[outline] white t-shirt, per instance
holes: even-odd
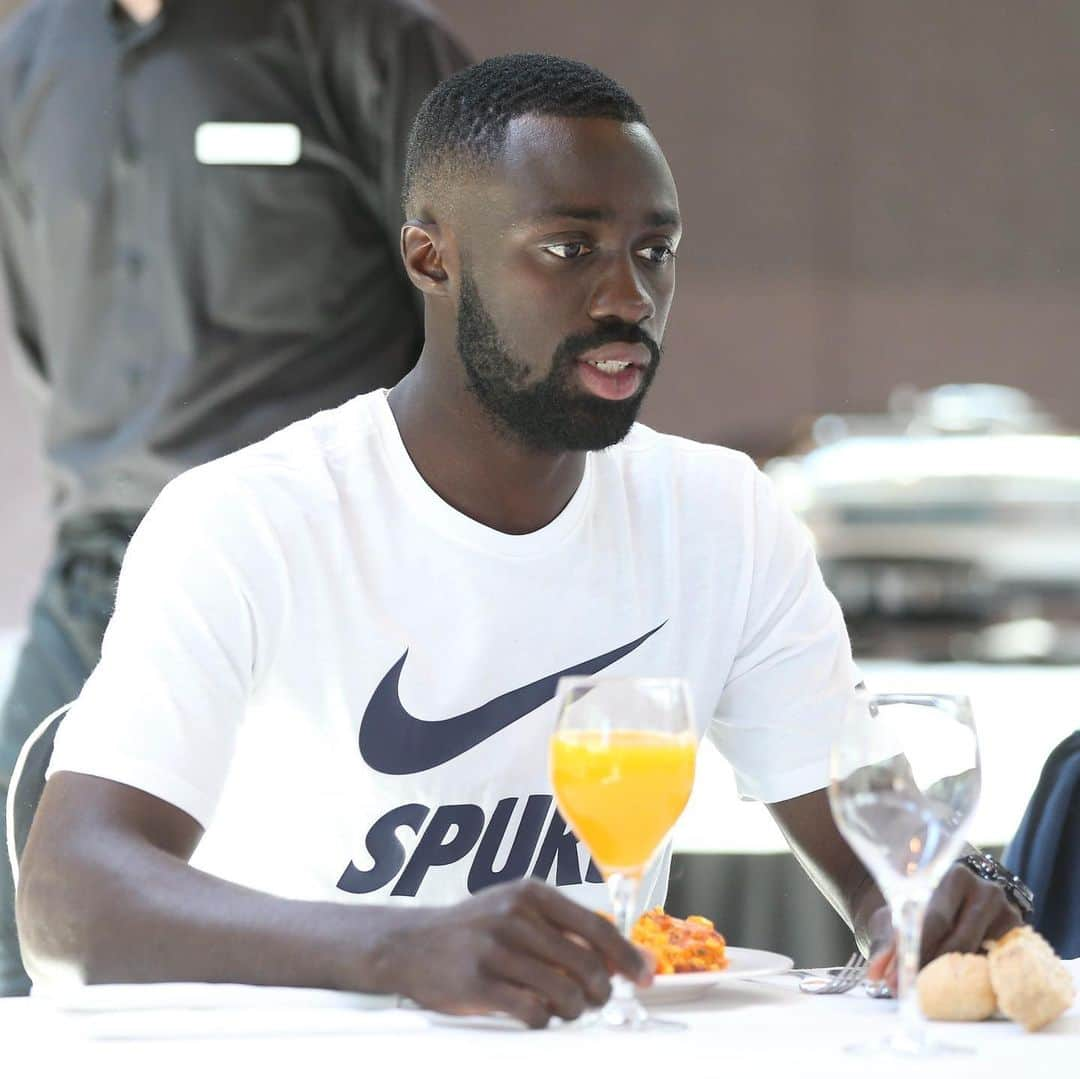
[[[100,662],[60,730],[49,772],[78,771],[140,788],[184,810],[207,829],[195,863],[221,876],[292,898],[446,904],[499,880],[535,874],[597,909],[607,906],[604,886],[554,808],[547,771],[547,743],[553,726],[555,675],[594,667],[614,675],[680,675],[690,682],[699,734],[708,734],[733,767],[742,796],[776,802],[826,785],[829,734],[857,679],[840,610],[822,582],[805,529],[778,502],[769,481],[741,454],[636,427],[621,445],[588,455],[583,482],[556,520],[527,536],[499,533],[454,510],[427,486],[404,447],[383,390],[295,424],[247,449],[188,472],[167,485],[130,543]],[[669,856],[658,857],[643,899],[663,901]]]

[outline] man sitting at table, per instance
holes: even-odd
[[[426,305],[426,342],[418,367],[391,391],[370,393],[171,482],[148,515],[127,554],[101,662],[63,725],[22,866],[18,910],[27,965],[37,981],[229,981],[399,993],[444,1012],[506,1011],[537,1027],[606,999],[611,970],[647,982],[647,962],[594,910],[607,904],[599,875],[553,808],[546,761],[558,675],[577,672],[679,675],[689,680],[701,726],[733,766],[741,795],[766,802],[808,871],[884,968],[889,936],[880,895],[836,830],[824,795],[830,723],[847,705],[857,679],[841,614],[822,582],[806,535],[746,456],[650,431],[634,421],[660,362],[682,225],[670,168],[636,102],[610,78],[579,62],[528,54],[487,60],[441,83],[418,112],[408,152],[402,258]],[[938,891],[927,926],[927,954],[976,947],[1020,921],[1001,890],[957,865]],[[212,874],[189,863],[205,829],[211,843],[230,818],[243,839],[218,846],[245,858]],[[663,900],[669,853],[652,870],[643,894]]]

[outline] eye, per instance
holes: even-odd
[[[638,250],[638,254],[650,263],[657,265],[663,265],[672,261],[676,256],[675,250],[670,246],[666,244],[655,244]]]
[[[589,253],[591,249],[584,243],[580,241],[569,241],[565,242],[546,245],[544,249],[560,259],[565,260],[577,259]]]

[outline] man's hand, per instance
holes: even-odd
[[[936,890],[928,907],[923,929],[920,966],[947,952],[978,952],[984,942],[997,940],[1011,929],[1022,924],[1022,918],[1001,887],[981,878],[964,865],[954,863]],[[870,916],[869,933],[872,942],[871,959],[867,973],[868,981],[884,981],[895,994],[897,987],[896,945],[888,907],[881,907]]]
[[[380,966],[385,964],[398,991],[425,1007],[455,1015],[506,1012],[534,1028],[543,1028],[554,1015],[566,1020],[578,1018],[587,1007],[603,1004],[610,993],[610,975],[617,972],[644,986],[651,981],[652,964],[644,953],[625,940],[609,920],[581,906],[541,882],[528,880],[495,887],[457,905],[425,912],[393,933],[379,959]]]

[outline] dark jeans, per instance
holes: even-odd
[[[20,958],[15,922],[13,885],[6,847],[6,800],[12,770],[24,741],[47,715],[76,698],[99,657],[102,637],[112,611],[119,566],[138,519],[126,516],[107,516],[67,523],[60,529],[56,550],[31,613],[29,633],[17,663],[10,692],[0,712],[0,887],[0,996],[25,995],[31,986]],[[27,763],[23,781],[19,784],[16,849],[22,851],[32,814],[44,788],[44,776],[51,753],[51,736]]]

